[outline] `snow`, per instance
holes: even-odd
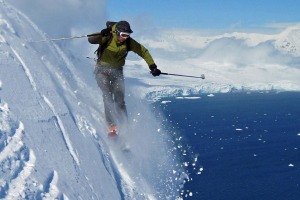
[[[31,43],[28,39],[45,39],[46,35],[23,14],[12,7],[4,1],[0,1],[0,96],[0,199],[7,199],[160,199],[175,199],[180,196],[178,189],[182,187],[183,182],[186,176],[182,176],[184,168],[179,161],[177,150],[173,148],[172,139],[161,123],[162,119],[155,115],[147,102],[133,95],[127,97],[131,127],[123,128],[118,142],[111,141],[107,138],[101,93],[94,80],[86,79],[92,76],[92,64],[88,63],[76,62],[58,46],[53,43]],[[173,174],[174,169],[177,173]]]
[[[53,113],[54,115],[57,120],[58,125],[61,130],[63,137],[69,151],[77,165],[80,165],[79,160],[75,152],[73,147],[69,136],[68,133],[65,128],[63,122],[59,116],[59,114],[55,111],[55,107],[52,104],[48,99],[47,97],[43,96],[43,98],[46,103],[49,107]]]
[[[178,159],[178,154],[188,154],[177,138],[174,142],[166,127],[162,125],[163,117],[154,113],[149,102],[165,97],[175,96],[179,99],[198,99],[203,92],[211,98],[217,93],[263,91],[300,91],[299,75],[300,39],[299,41],[300,25],[294,25],[274,34],[254,33],[228,33],[210,36],[201,36],[201,31],[171,30],[161,31],[154,35],[137,35],[136,39],[148,47],[160,69],[164,72],[197,76],[205,73],[206,79],[185,78],[168,75],[153,77],[147,73],[146,63],[134,55],[129,54],[125,70],[127,94],[126,98],[130,119],[130,124],[120,137],[120,141],[111,141],[107,138],[101,94],[92,74],[94,64],[92,60],[77,58],[77,54],[84,55],[93,52],[85,39],[79,39],[66,46],[51,42],[41,43],[30,42],[49,38],[46,34],[26,16],[12,7],[5,0],[0,0],[0,148],[0,198],[9,199],[173,199],[180,196],[192,196],[196,191],[183,191],[184,182],[191,181],[184,166]],[[199,175],[204,169],[193,165]],[[71,47],[79,52],[75,54],[67,48]],[[70,32],[83,34],[77,29]]]
[[[176,97],[176,99],[200,99],[202,97]]]

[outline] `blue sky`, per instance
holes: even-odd
[[[112,20],[126,19],[129,20],[137,20],[141,22],[148,22],[152,25],[159,27],[191,28],[210,29],[248,29],[261,27],[267,24],[280,23],[291,23],[300,22],[300,17],[299,12],[300,4],[300,0],[214,0],[171,0],[173,1],[163,0],[158,1],[150,0],[125,0],[121,1],[117,0],[106,0],[108,18]]]
[[[299,12],[300,4],[300,0],[200,0],[104,0],[95,0],[83,1],[79,0],[67,1],[60,1],[54,4],[52,0],[28,0],[24,1],[16,0],[6,0],[23,12],[44,31],[52,37],[58,37],[65,34],[70,34],[70,30],[76,30],[86,33],[99,29],[104,26],[107,20],[118,21],[122,19],[127,20],[133,25],[133,28],[138,27],[141,31],[143,26],[150,26],[147,28],[185,28],[206,30],[215,29],[226,32],[228,30],[233,31],[237,30],[242,31],[263,29],[266,24],[281,23],[300,23],[300,17]]]

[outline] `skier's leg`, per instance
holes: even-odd
[[[111,82],[110,74],[104,72],[106,71],[101,66],[97,66],[97,67],[95,70],[95,74],[97,83],[100,88],[102,92],[104,107],[105,114],[107,125],[110,127],[116,124],[113,116],[114,110],[113,90],[113,88],[111,84],[112,80]]]
[[[121,123],[127,123],[127,119],[128,117],[126,105],[125,100],[125,86],[123,72],[122,70],[117,70],[116,75],[117,77],[113,85],[113,91],[115,103],[115,106],[118,119]]]

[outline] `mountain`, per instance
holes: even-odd
[[[94,80],[86,81],[86,77],[92,76],[92,69],[87,66],[77,66],[55,43],[39,43],[30,41],[43,39],[47,36],[23,14],[4,2],[0,0],[0,130],[0,199],[7,199],[159,199],[174,199],[180,196],[179,191],[183,183],[188,177],[178,157],[182,150],[176,147],[176,136],[168,133],[159,113],[153,113],[150,104],[130,95],[127,100],[130,110],[131,126],[121,134],[118,141],[112,141],[107,138],[103,114],[102,96]],[[124,152],[124,147],[131,149]],[[83,74],[83,70],[90,75]]]
[[[276,30],[271,33],[245,32],[237,32],[216,34],[212,35],[198,30],[165,30],[159,31],[151,37],[147,35],[141,37],[140,40],[149,47],[154,56],[159,67],[165,72],[188,75],[200,76],[202,74],[206,75],[206,80],[188,78],[164,76],[157,82],[148,79],[144,82],[150,83],[151,87],[145,88],[145,96],[151,98],[163,96],[186,95],[197,95],[201,93],[211,93],[264,91],[273,91],[277,92],[286,91],[300,91],[300,85],[299,78],[300,74],[300,38],[299,40],[300,29],[300,25],[292,25],[280,30]],[[133,77],[142,77],[141,73],[136,72],[132,72]],[[129,64],[136,66],[140,63],[131,61]]]
[[[275,46],[281,50],[291,54],[297,57],[300,57],[300,25],[296,26],[293,26],[289,27],[281,33],[279,38],[275,41]]]

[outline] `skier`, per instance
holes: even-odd
[[[117,125],[127,121],[127,113],[124,94],[125,90],[124,83],[123,68],[128,51],[133,51],[145,60],[149,67],[153,76],[158,76],[162,73],[158,68],[148,50],[142,45],[129,36],[134,32],[130,29],[130,24],[126,21],[121,21],[112,25],[110,33],[105,35],[103,34],[95,33],[95,36],[89,36],[88,41],[92,44],[99,44],[97,63],[94,72],[97,83],[102,92],[105,112],[106,120],[109,130],[108,136],[112,137],[117,136]]]

